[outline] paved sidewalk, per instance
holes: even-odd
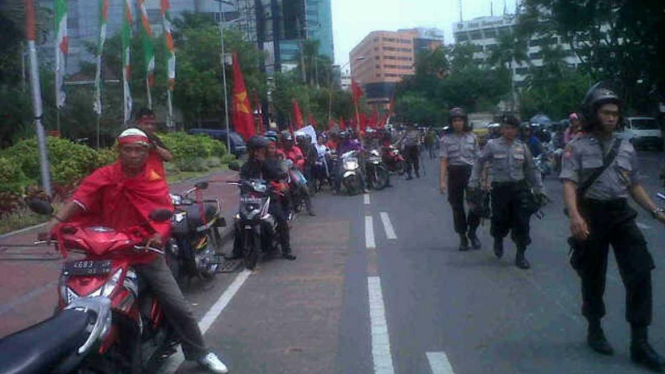
[[[20,248],[2,247],[8,244],[30,244],[34,242],[41,227],[29,230],[0,239],[0,272],[3,276],[2,285],[0,289],[0,336],[4,336],[48,318],[52,314],[57,301],[57,286],[62,260],[59,254],[50,248],[44,246]],[[171,190],[177,193],[181,193],[192,187],[196,181],[206,180],[210,182],[209,187],[203,194],[204,198],[219,197],[222,203],[222,211],[228,223],[232,222],[231,217],[237,208],[238,200],[238,192],[236,186],[226,184],[226,181],[237,180],[237,173],[232,171],[224,171],[190,181],[181,182],[171,185]],[[228,236],[231,232],[229,227],[223,229],[222,236]]]

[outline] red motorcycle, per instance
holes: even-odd
[[[172,328],[166,321],[159,302],[144,285],[134,268],[136,264],[145,263],[146,257],[153,251],[163,256],[163,251],[157,248],[147,247],[142,244],[152,233],[149,222],[167,222],[173,214],[168,210],[155,210],[150,215],[150,221],[121,232],[102,226],[82,227],[72,224],[61,224],[55,230],[53,238],[63,257],[67,258],[68,252],[84,254],[84,258],[65,262],[59,284],[59,309],[64,309],[75,300],[102,296],[111,299],[112,322],[110,330],[94,352],[87,357],[81,368],[92,372],[133,373],[154,372],[161,359],[173,353],[178,343]],[[53,208],[47,202],[33,203],[29,206],[33,211],[49,215]]]
[[[381,157],[384,164],[390,172],[396,173],[399,175],[403,175],[406,170],[406,162],[400,151],[396,147],[392,145],[382,147]]]

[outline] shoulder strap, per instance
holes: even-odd
[[[618,153],[618,150],[621,144],[621,139],[615,139],[612,147],[610,151],[604,158],[604,162],[603,166],[595,171],[590,177],[578,190],[578,195],[581,199],[585,195],[588,190],[597,180],[604,172],[608,168],[610,164],[612,164]]]

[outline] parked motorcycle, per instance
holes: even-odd
[[[277,221],[269,212],[270,203],[280,204],[279,200],[274,202],[271,196],[273,189],[265,180],[251,179],[227,183],[236,185],[240,188],[239,208],[238,212],[234,217],[235,235],[242,249],[243,261],[246,268],[251,270],[255,268],[261,253],[274,253],[280,247],[277,232]]]
[[[554,153],[549,150],[544,150],[541,154],[534,158],[534,163],[536,168],[540,173],[543,180],[548,176],[552,174],[554,170]]]
[[[382,158],[377,150],[373,150],[369,152],[366,164],[366,176],[368,187],[372,188],[376,190],[380,190],[384,188],[388,185],[389,179],[389,173],[382,161]]]
[[[111,300],[103,296],[83,298],[74,300],[55,316],[38,324],[12,334],[0,339],[0,374],[80,373],[85,371],[84,363],[89,354],[98,349],[100,344],[107,338],[112,326]]]
[[[341,155],[339,162],[341,162],[342,172],[342,183],[350,195],[355,195],[362,192],[361,183],[361,173],[358,155],[358,151],[350,151]]]
[[[208,182],[200,182],[181,195],[170,194],[175,208],[172,218],[173,229],[172,236],[166,246],[167,262],[177,279],[197,277],[208,279],[214,277],[220,264],[218,251],[221,247],[221,236],[218,229],[227,225],[221,213],[221,205],[219,199],[202,199],[201,191],[208,189]],[[190,198],[191,194],[197,195],[195,201]]]
[[[382,155],[381,153],[382,160],[388,171],[395,173],[401,176],[406,172],[406,162],[404,158],[399,149],[392,145],[382,148]]]
[[[178,343],[173,329],[165,319],[160,304],[135,271],[134,266],[145,260],[145,256],[151,252],[165,255],[162,250],[141,244],[150,234],[148,227],[150,222],[165,222],[171,219],[173,213],[168,210],[154,210],[149,217],[149,221],[121,232],[108,227],[96,226],[84,227],[73,224],[60,224],[54,231],[55,242],[63,257],[67,258],[69,252],[84,254],[84,259],[65,262],[58,287],[59,309],[65,309],[79,299],[87,300],[101,296],[111,299],[112,317],[110,329],[96,349],[89,354],[81,365],[92,372],[131,373],[142,372],[154,372],[155,367],[164,356],[175,352],[174,348]],[[33,211],[43,214],[51,214],[53,209],[47,201],[28,203]]]

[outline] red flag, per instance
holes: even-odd
[[[256,134],[253,115],[242,72],[238,61],[236,52],[233,52],[234,87],[233,105],[232,108],[232,119],[235,127],[235,131],[242,135],[245,141]]]
[[[346,130],[346,126],[344,122],[343,118],[340,118],[340,124],[339,122],[340,129],[341,131],[345,131]]]
[[[311,113],[309,113],[308,116],[308,120],[311,125],[315,127],[313,128],[318,128],[318,125],[313,117]]]
[[[359,113],[359,119],[358,128],[359,132],[363,133],[366,131],[367,125],[367,119],[364,113]]]
[[[378,111],[376,106],[374,106],[373,112],[368,122],[368,126],[372,129],[376,129],[377,128],[378,116]]]
[[[352,92],[354,101],[357,106],[358,104],[360,99],[363,95],[363,91],[359,84],[354,80],[352,78]]]
[[[293,107],[296,130],[298,130],[304,127],[304,122],[302,114],[298,103],[296,99],[293,99]]]

